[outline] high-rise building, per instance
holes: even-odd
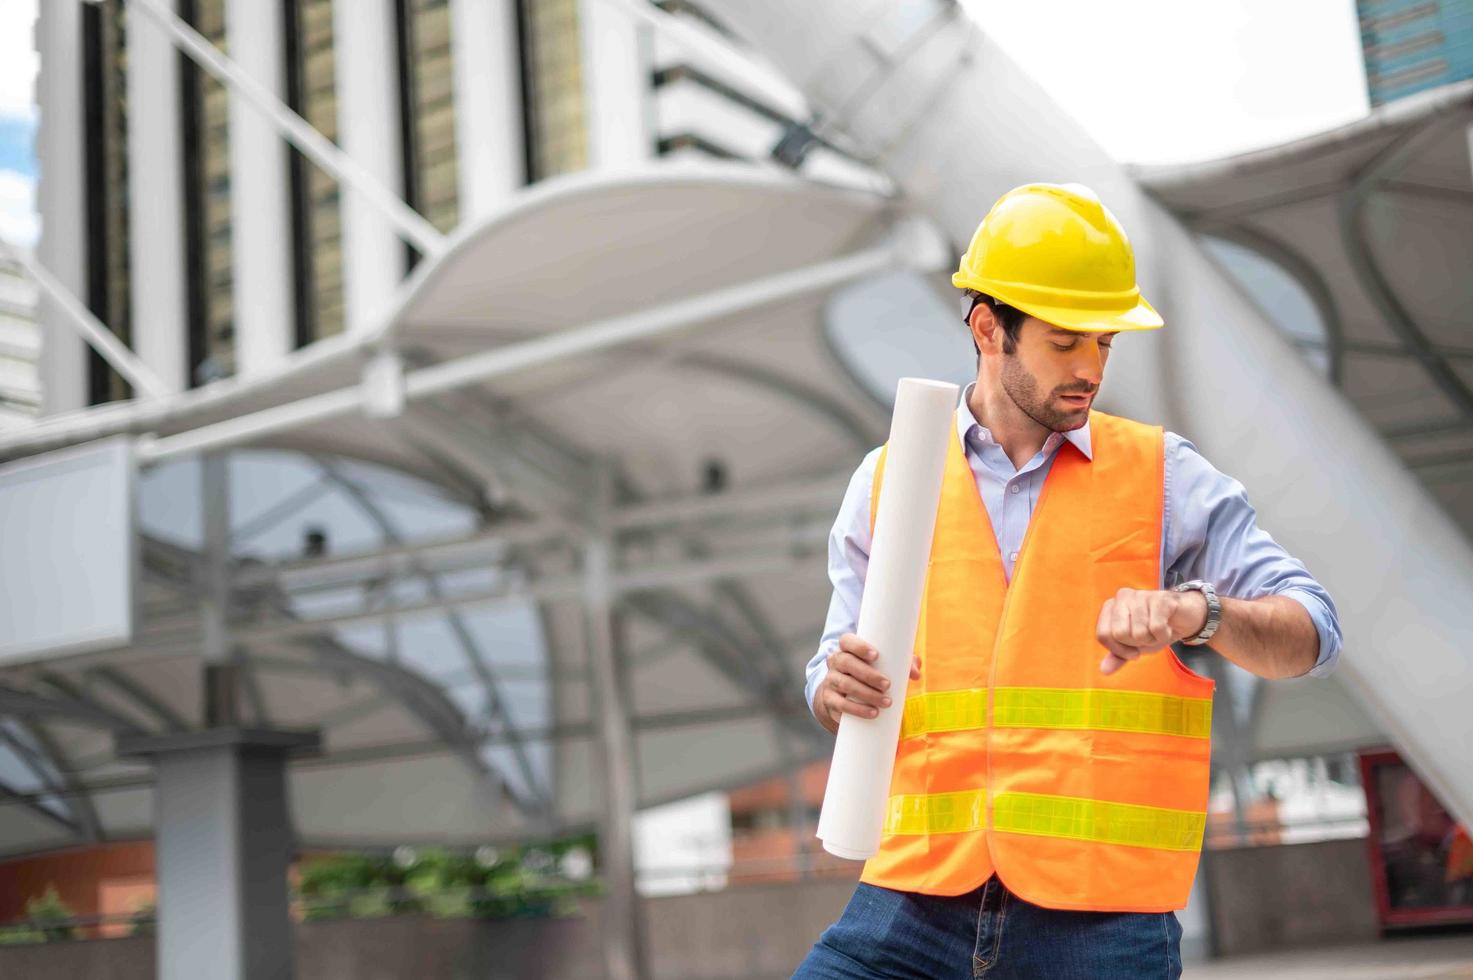
[[[36,365],[40,341],[35,321],[36,291],[17,262],[0,252],[0,426],[26,420],[37,413],[40,396]]]
[[[1370,102],[1376,106],[1416,92],[1473,77],[1473,0],[1356,0]]]
[[[443,233],[491,211],[523,185],[587,169],[626,169],[665,155],[771,160],[832,181],[874,184],[874,173],[807,133],[805,102],[776,72],[738,50],[723,27],[687,0],[651,4],[678,18],[696,43],[676,43],[612,0],[300,0],[269,5],[245,0],[175,0],[177,14]],[[120,0],[42,6],[39,153],[43,172],[41,260],[173,391],[261,371],[299,347],[370,324],[420,257],[413,248],[393,240],[377,211],[267,127],[260,113],[194,61],[180,56],[156,22]],[[60,338],[42,353],[46,413],[129,397],[129,385],[57,322]],[[83,133],[46,122],[88,120]],[[43,322],[60,315],[43,303]]]

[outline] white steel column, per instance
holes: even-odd
[[[264,116],[233,88],[229,104],[231,196],[233,238],[234,320],[238,373],[249,376],[272,368],[294,347],[290,190],[287,146]],[[269,91],[285,102],[285,72],[282,4],[245,0],[226,0],[227,46],[232,60]]]
[[[632,827],[636,798],[634,746],[625,687],[616,660],[616,639],[613,582],[613,544],[611,530],[613,475],[611,465],[605,462],[596,467],[591,534],[584,546],[584,601],[587,647],[597,708],[600,757],[603,771],[605,812],[600,826],[599,845],[605,888],[603,907],[603,947],[606,976],[611,980],[638,980],[645,976],[641,920],[634,873]]]
[[[341,0],[333,4],[333,18],[339,143],[345,152],[383,185],[402,196],[403,179],[394,4],[391,0]],[[389,313],[394,293],[405,272],[405,253],[393,227],[359,191],[342,187],[342,240],[345,317],[348,334],[361,334]]]
[[[170,391],[183,391],[189,384],[187,277],[179,57],[164,31],[144,13],[129,3],[126,22],[128,119],[127,129],[130,289],[133,350]]]
[[[82,5],[77,3],[41,4],[35,42],[41,59],[36,91],[41,115],[35,143],[39,166],[38,208],[42,218],[42,233],[37,249],[38,259],[73,296],[87,295],[87,197],[85,175],[87,148],[84,132]],[[41,331],[39,371],[43,416],[85,407],[88,399],[86,346],[56,301],[41,295],[36,313]]]
[[[457,162],[461,220],[484,216],[494,209],[524,183],[524,141],[519,67],[521,54],[518,41],[515,0],[450,0],[451,33]]]
[[[578,8],[583,66],[583,83],[587,109],[585,114],[589,133],[590,168],[629,170],[653,155],[653,136],[649,117],[651,109],[650,54],[643,24],[605,0],[579,0]]]

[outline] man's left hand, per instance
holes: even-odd
[[[1194,636],[1204,628],[1208,614],[1206,596],[1195,590],[1183,592],[1138,590],[1124,588],[1103,604],[1097,624],[1097,639],[1109,651],[1099,666],[1102,673],[1111,674],[1142,654],[1161,649],[1185,637]]]

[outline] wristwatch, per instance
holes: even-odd
[[[1201,592],[1206,599],[1208,610],[1207,620],[1202,630],[1195,637],[1183,638],[1180,642],[1185,646],[1196,646],[1206,644],[1219,628],[1221,613],[1221,605],[1213,585],[1206,580],[1193,580],[1176,585],[1171,591],[1180,592],[1195,590]]]

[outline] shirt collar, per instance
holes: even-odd
[[[968,402],[976,383],[972,382],[964,388],[957,411],[957,432],[963,446],[967,445],[967,436],[973,427],[978,429],[981,440],[985,443],[994,442],[990,430],[980,424],[971,412]],[[1092,444],[1089,425],[1063,433],[1050,434],[1043,447],[1044,454],[1050,453],[1063,441],[1071,442],[1087,459],[1092,460]]]

